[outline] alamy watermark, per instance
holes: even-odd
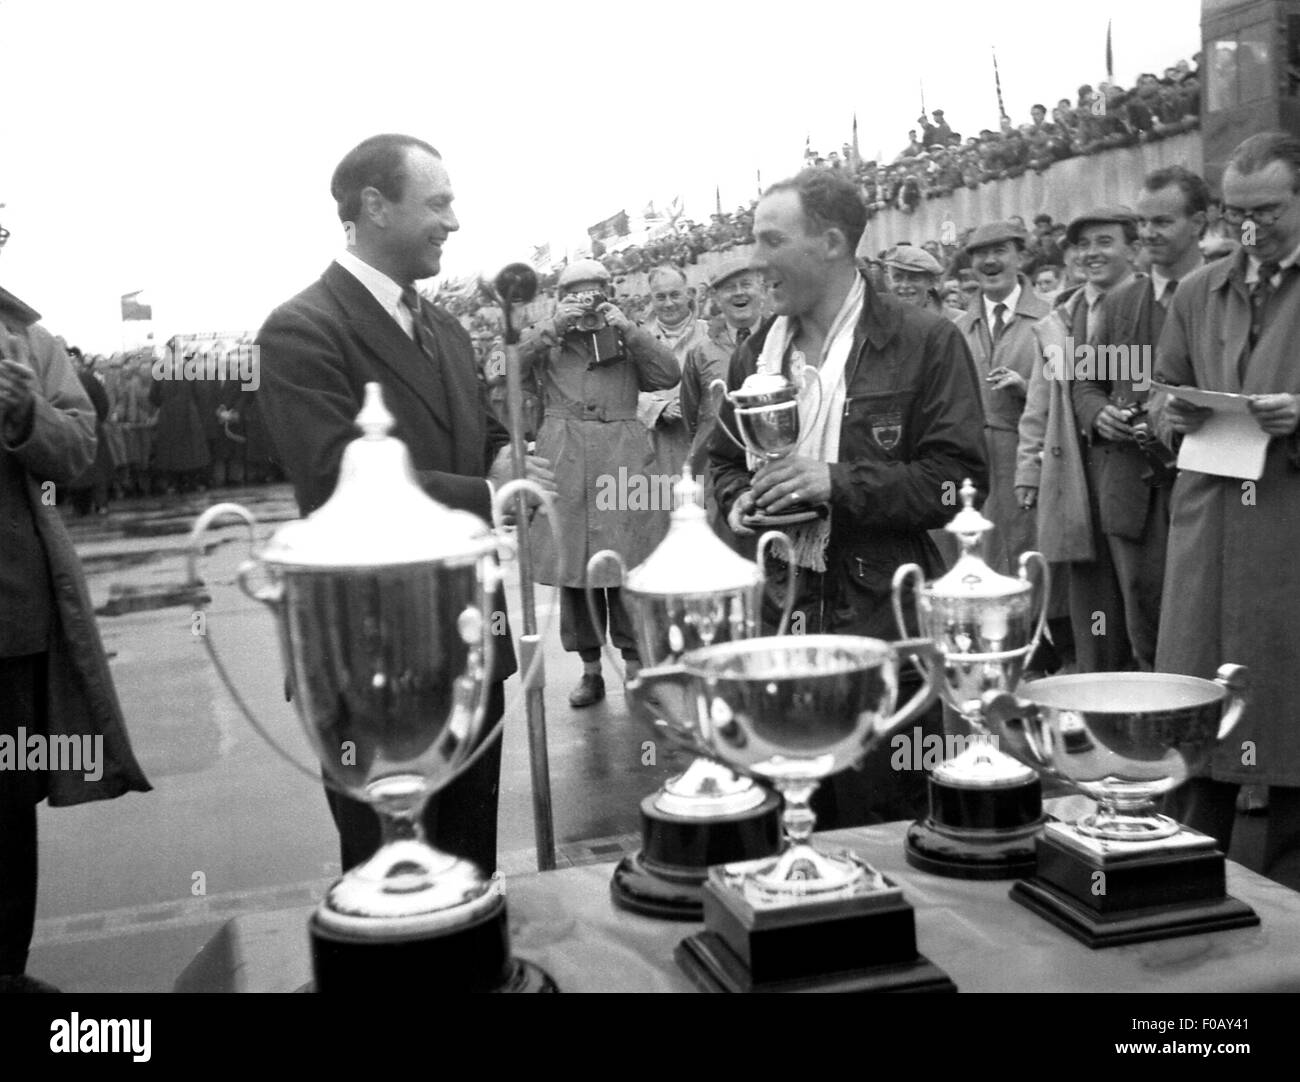
[[[0,735],[0,770],[80,772],[88,783],[98,781],[103,777],[103,735],[48,735],[28,732],[20,725],[16,736],[8,734]]]
[[[1053,343],[1045,347],[1044,375],[1049,380],[1080,381],[1130,381],[1137,392],[1150,389],[1154,365],[1154,349],[1148,344],[1107,344],[1095,346],[1088,343],[1076,343],[1072,336],[1067,336],[1063,346]]]
[[[152,366],[152,379],[166,381],[194,381],[239,382],[243,391],[256,391],[260,385],[260,346],[244,343],[230,348],[187,348],[180,357],[170,350],[164,357],[155,360]]]
[[[596,481],[595,506],[597,510],[660,511],[673,509],[673,488],[681,479],[681,474],[643,473],[629,471],[627,467],[620,467],[617,474],[601,474]]]

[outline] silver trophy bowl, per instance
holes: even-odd
[[[1080,833],[1099,839],[1135,842],[1169,839],[1180,831],[1178,822],[1157,813],[1153,801],[1204,769],[1218,743],[1232,732],[1245,705],[1249,674],[1243,666],[1224,664],[1214,680],[1165,673],[1111,672],[1052,677],[1027,683],[1015,694],[1000,691],[984,697],[984,722],[999,738],[999,748],[1045,775],[1065,781],[1098,802],[1098,810],[1074,825]]]

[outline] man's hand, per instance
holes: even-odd
[[[734,534],[741,536],[753,536],[756,532],[742,523],[741,518],[752,511],[755,505],[755,499],[752,490],[744,490],[733,504],[727,519],[728,525]]]
[[[578,304],[571,302],[567,303],[560,303],[556,309],[553,318],[553,329],[557,338],[562,338],[571,330],[585,310]]]
[[[1027,382],[1020,374],[1005,366],[1001,366],[990,371],[986,380],[992,390],[1018,390],[1022,395],[1027,394]]]
[[[1209,407],[1198,406],[1177,397],[1169,397],[1163,408],[1163,415],[1169,426],[1175,432],[1186,434],[1199,430],[1212,411]]]
[[[1294,432],[1300,419],[1300,403],[1295,395],[1284,393],[1256,395],[1250,396],[1249,409],[1262,429],[1271,436],[1287,436]]]
[[[1107,403],[1094,418],[1094,426],[1098,434],[1107,440],[1114,442],[1130,442],[1134,440],[1132,427],[1125,418],[1125,411],[1112,403]]]
[[[765,463],[754,475],[752,489],[758,508],[768,514],[780,514],[799,504],[821,504],[829,502],[832,490],[829,465],[816,459],[795,455],[790,455],[777,461]]]
[[[679,398],[672,398],[665,406],[660,415],[660,422],[681,420],[682,416],[682,412]]]
[[[1014,491],[1015,497],[1017,502],[1022,509],[1027,510],[1031,509],[1036,505],[1038,489],[1036,487],[1024,486],[1015,486]]]
[[[21,431],[25,426],[34,407],[34,389],[35,375],[30,365],[27,339],[23,336],[10,334],[0,329],[0,417]]]
[[[632,322],[620,308],[612,302],[606,302],[598,308],[598,312],[602,314],[610,326],[625,334],[633,327]]]

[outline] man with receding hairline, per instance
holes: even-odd
[[[858,188],[834,170],[809,169],[768,189],[756,209],[751,266],[766,278],[774,317],[764,321],[733,355],[728,382],[733,390],[755,371],[795,377],[804,366],[816,369],[822,385],[821,405],[808,389],[800,395],[803,442],[791,455],[750,472],[745,456],[719,431],[709,447],[718,501],[735,533],[751,534],[742,517],[753,508],[777,516],[800,504],[825,505],[828,516],[786,527],[794,546],[794,568],[770,557],[765,623],[774,627],[780,598],[791,573],[796,579],[795,625],[805,633],[853,633],[891,640],[899,638],[891,607],[891,580],[899,564],[918,563],[928,579],[944,571],[942,560],[927,531],[946,525],[958,509],[957,493],[965,477],[984,490],[988,480],[980,395],[968,349],[951,320],[877,292],[856,267],[854,257],[867,217]],[[892,771],[884,754],[832,778],[817,791],[818,825],[825,828],[920,815],[925,805],[925,774]],[[921,723],[933,733],[941,731],[940,711],[934,708]],[[918,686],[907,670],[900,677],[900,697]],[[734,426],[731,404],[722,404],[719,421]]]
[[[363,141],[341,160],[330,185],[348,243],[318,280],[274,311],[257,334],[263,371],[258,403],[303,515],[316,511],[334,491],[344,447],[359,435],[354,421],[362,406],[365,383],[378,381],[395,424],[391,435],[405,442],[419,483],[428,494],[447,505],[491,521],[491,483],[503,484],[512,477],[508,433],[490,413],[468,334],[450,314],[420,297],[413,283],[439,274],[443,245],[459,227],[448,171],[436,149],[411,136],[384,134]],[[431,842],[440,849],[473,860],[489,876],[495,869],[500,738],[476,764],[428,801],[423,819]],[[326,795],[340,833],[342,865],[345,871],[371,856],[381,843],[377,816],[367,805],[329,790]],[[499,720],[505,708],[501,682],[517,669],[509,635],[497,638],[490,674],[487,725]],[[529,475],[553,490],[553,477],[545,460],[529,458]],[[504,613],[504,599],[499,590],[493,606]]]

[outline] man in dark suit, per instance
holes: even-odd
[[[491,415],[468,334],[450,314],[418,297],[413,282],[439,274],[443,243],[458,226],[448,174],[436,149],[421,140],[401,135],[378,135],[364,141],[345,156],[335,172],[330,186],[349,244],[317,281],[274,311],[259,332],[261,379],[258,403],[304,516],[318,508],[333,493],[344,448],[358,434],[354,423],[367,381],[380,383],[395,424],[392,435],[406,443],[419,482],[432,498],[490,520],[492,485],[510,480],[509,434]],[[431,844],[474,861],[489,875],[495,868],[500,739],[473,767],[427,803],[424,821]],[[380,841],[377,815],[366,805],[327,791],[329,803],[340,832],[344,870],[372,856]],[[508,635],[493,660],[487,722],[492,725],[503,713],[502,681],[517,669]],[[529,475],[553,490],[552,475],[543,459],[529,459]]]
[[[1133,409],[1145,405],[1154,368],[1154,353],[1177,282],[1204,263],[1197,241],[1204,232],[1209,195],[1205,180],[1181,166],[1171,166],[1148,175],[1136,204],[1140,241],[1150,260],[1150,274],[1113,289],[1099,310],[1092,341],[1095,352],[1094,378],[1075,380],[1070,390],[1078,427],[1088,441],[1087,476],[1096,495],[1100,530],[1109,551],[1108,569],[1120,599],[1133,667],[1150,672],[1154,666],[1169,524],[1169,498],[1173,475],[1151,469],[1135,437]]]

